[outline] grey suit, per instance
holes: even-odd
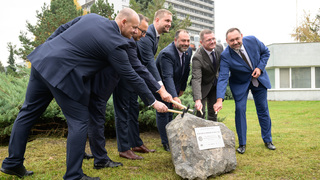
[[[217,44],[215,49],[215,55],[217,64],[216,65],[217,68],[215,69],[206,51],[201,47],[197,50],[193,57],[192,62],[192,81],[191,81],[193,93],[193,97],[194,101],[200,99],[201,99],[203,106],[203,111],[205,114],[205,108],[207,103],[208,109],[208,119],[216,121],[217,119],[214,111],[213,106],[216,101],[216,84],[219,73],[220,60],[220,56],[223,49],[222,45]],[[198,111],[197,116],[201,116]]]

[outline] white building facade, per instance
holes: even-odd
[[[270,52],[270,58],[267,65],[266,69],[268,73],[273,88],[268,90],[268,100],[320,100],[320,43],[285,43],[283,44],[274,44],[268,45]]]

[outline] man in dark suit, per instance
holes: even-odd
[[[222,108],[222,102],[225,95],[228,80],[234,99],[236,108],[235,115],[236,128],[238,136],[239,144],[238,152],[242,154],[246,151],[246,134],[247,130],[246,115],[246,104],[249,90],[251,90],[254,100],[261,130],[262,138],[267,148],[274,151],[277,148],[272,144],[271,127],[271,119],[269,113],[267,97],[267,89],[271,88],[269,77],[265,69],[270,55],[268,48],[254,36],[249,36],[243,37],[239,29],[235,28],[230,28],[226,34],[226,40],[229,46],[221,53],[221,58],[220,70],[217,87],[217,101],[214,107],[215,111],[220,111]]]
[[[20,177],[32,175],[33,171],[27,171],[23,164],[25,150],[29,132],[36,120],[41,115],[54,97],[67,119],[68,128],[67,149],[67,169],[63,179],[101,179],[97,177],[93,178],[85,175],[82,170],[82,165],[90,115],[88,108],[90,97],[91,77],[104,67],[112,66],[120,76],[128,80],[129,83],[135,87],[146,104],[151,105],[154,101],[154,97],[149,91],[145,91],[147,87],[144,82],[136,73],[130,65],[126,51],[128,44],[126,38],[131,38],[133,34],[137,32],[137,28],[139,24],[139,18],[136,12],[129,8],[125,8],[119,13],[119,17],[127,17],[125,21],[118,20],[112,21],[95,14],[90,14],[79,17],[61,26],[51,35],[46,42],[36,48],[28,57],[32,64],[32,67],[27,91],[25,101],[13,126],[9,144],[9,157],[3,160],[1,171],[7,174],[15,175]]]
[[[88,136],[89,134],[90,147],[93,154],[94,160],[94,168],[99,169],[109,167],[114,167],[122,165],[122,163],[114,162],[108,157],[107,152],[105,148],[105,138],[104,133],[105,115],[106,105],[108,100],[112,93],[116,94],[124,88],[130,84],[124,79],[122,80],[125,85],[123,87],[119,87],[115,88],[120,78],[114,70],[107,67],[99,73],[94,76],[92,83],[92,90],[89,108],[91,117],[89,125],[89,129]],[[146,68],[147,67],[143,66],[137,57],[137,53],[135,40],[139,39],[146,34],[144,33],[140,33],[141,29],[147,30],[148,24],[143,15],[139,14],[140,23],[138,29],[139,31],[133,35],[134,41],[132,38],[128,39],[129,47],[127,51],[129,59],[131,65],[134,69],[145,81],[150,90],[155,93],[158,92],[162,98],[166,101],[170,101],[172,98],[170,94],[162,87],[157,82]],[[123,129],[118,130],[118,122],[116,122],[117,137],[118,139],[119,134],[126,134],[129,128],[127,124]],[[155,101],[153,107],[157,110],[165,105],[159,101]],[[120,107],[120,111],[121,110],[125,110],[125,107]],[[126,141],[129,137],[127,135],[124,137]],[[114,108],[117,112],[119,109]],[[116,100],[113,102],[116,103]],[[118,142],[119,145],[119,139]]]
[[[120,79],[119,83],[113,94],[113,98],[115,113],[116,131],[119,155],[121,157],[133,160],[143,159],[143,157],[136,155],[133,151],[144,152],[155,152],[147,148],[143,143],[139,135],[139,124],[136,117],[130,117],[136,114],[128,112],[131,106],[139,107],[137,100],[130,98],[132,93],[136,93],[134,88],[127,83],[125,79]],[[136,42],[140,40],[143,36],[144,37],[148,28],[148,19],[139,13],[140,20],[140,24],[138,28],[139,29],[138,33],[133,35],[133,39],[136,41],[131,40],[132,48],[130,48],[129,59],[133,63],[131,63],[134,68],[139,64],[139,69],[143,69],[142,73],[138,74],[145,79],[147,84],[152,84],[148,87],[154,92],[159,91],[164,91],[170,96],[170,99],[163,98],[166,102],[166,100],[170,102],[172,99],[171,95],[165,91],[164,87],[159,85],[159,84],[152,75],[137,57],[137,51]]]
[[[113,91],[114,97],[120,92],[127,90],[129,84],[124,78],[119,82],[120,78],[119,75],[108,67],[95,75],[93,82],[93,90],[92,90],[89,108],[91,117],[90,119],[88,135],[89,135],[90,148],[94,158],[94,168],[99,169],[109,167],[114,167],[121,166],[122,163],[112,161],[108,156],[107,151],[105,148],[105,142],[104,129],[106,104]],[[140,31],[146,31],[148,27],[148,23],[143,15],[139,14],[140,22],[137,33],[133,35],[133,38],[128,39],[129,47],[127,51],[130,63],[134,70],[138,73],[140,77],[144,79],[147,85],[152,92],[157,93],[162,97],[164,101],[171,101],[172,97],[165,89],[158,84],[146,67],[142,65],[140,61],[137,57],[136,41],[146,34]],[[120,122],[116,121],[116,125],[118,148],[121,141],[127,142],[130,136],[128,134],[132,124],[128,124],[127,122]],[[116,106],[119,100],[115,98],[114,100],[115,108],[115,112],[124,111],[126,110],[130,99],[126,99],[126,92],[120,97],[122,105],[120,107]],[[120,156],[130,159],[140,159],[140,156],[136,155],[132,152],[128,151],[127,153],[121,154],[120,152]],[[159,101],[155,101],[153,107],[157,110],[165,105]],[[115,115],[117,117],[116,112]]]
[[[122,79],[119,85],[118,89],[114,94],[114,101],[117,135],[119,156],[124,158],[131,159],[142,159],[142,157],[135,154],[133,151],[138,152],[146,153],[150,152],[154,152],[155,150],[147,148],[143,143],[139,135],[139,125],[138,121],[139,111],[138,96],[135,88],[126,84]],[[149,25],[148,29],[145,36],[140,39],[137,43],[137,49],[138,57],[142,63],[159,83],[162,87],[164,89],[160,76],[155,64],[154,60],[154,56],[157,51],[158,43],[160,34],[168,32],[171,26],[172,14],[169,10],[161,9],[156,12],[154,17],[153,24]],[[129,140],[128,138],[128,134],[129,132]],[[131,146],[132,150],[129,150]]]
[[[178,98],[182,95],[186,88],[188,77],[190,70],[190,60],[192,55],[192,51],[190,47],[190,37],[188,31],[184,30],[178,30],[175,35],[175,40],[160,52],[156,60],[156,64],[160,74],[163,82],[168,91],[172,96],[175,101],[181,103],[181,100]],[[165,127],[172,119],[172,113],[157,113],[156,116],[157,127],[160,134],[161,140],[163,146],[166,151],[170,151],[168,140]],[[170,103],[166,103],[170,109],[174,106]]]
[[[220,58],[221,53],[223,49],[222,45],[216,43],[216,39],[214,33],[210,29],[205,29],[200,32],[200,44],[202,45],[196,52],[193,57],[192,62],[192,79],[191,83],[193,92],[193,98],[195,102],[195,106],[198,111],[197,114],[198,117],[204,117],[206,113],[205,109],[207,105],[208,113],[207,120],[217,121],[217,117],[213,108],[216,101],[216,89],[217,79],[219,74]],[[200,109],[205,114],[203,115],[199,112]]]

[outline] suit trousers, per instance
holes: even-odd
[[[247,124],[246,119],[246,110],[247,100],[248,94],[250,89],[253,96],[259,121],[259,122],[261,129],[261,134],[262,138],[265,143],[270,142],[272,142],[271,129],[271,119],[269,113],[267,97],[267,88],[265,88],[260,82],[258,87],[254,87],[251,82],[250,85],[247,91],[245,96],[241,99],[235,101],[236,110],[235,115],[235,120],[237,135],[238,135],[239,145],[246,145]]]
[[[116,89],[113,95],[113,99],[115,112],[116,136],[117,137],[118,151],[123,152],[130,150],[130,147],[138,147],[144,144],[141,139],[139,135],[139,121],[138,123],[139,110],[138,95],[133,91],[126,89],[127,83],[120,80],[119,86]]]
[[[168,140],[166,130],[165,128],[167,124],[171,121],[172,121],[173,115],[174,114],[170,112],[168,113],[162,113],[156,112],[156,120],[158,131],[160,135],[161,139],[161,143],[164,144],[168,144]],[[169,109],[172,109],[173,107],[172,103],[169,103],[162,101]]]
[[[42,77],[33,67],[31,71],[29,82],[24,103],[14,123],[11,134],[9,144],[9,156],[3,162],[2,167],[6,169],[18,167],[23,165],[24,157],[28,136],[32,127],[40,116],[46,109],[54,97],[56,101],[61,108],[67,120],[68,129],[67,146],[67,153],[66,162],[67,168],[63,179],[71,179],[69,180],[79,179],[84,175],[82,169],[82,163],[84,154],[89,118],[89,114],[88,107],[72,99],[60,90],[52,86],[45,80]]]
[[[200,112],[198,110],[196,115],[199,117],[202,117],[206,115],[206,106],[208,110],[207,120],[217,121],[217,116],[214,111],[213,106],[216,102],[216,86],[212,86],[212,87],[207,96],[201,100],[203,106],[202,110],[204,115],[202,116]]]
[[[94,157],[94,164],[103,164],[110,160],[108,156],[107,151],[105,148],[105,118],[106,108],[107,102],[117,85],[120,79],[120,77],[113,68],[109,66],[98,72],[92,80],[92,89],[90,97],[89,105],[90,119],[89,123],[88,134],[90,146],[91,151]]]

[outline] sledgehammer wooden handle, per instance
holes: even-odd
[[[183,109],[187,109],[187,107],[181,104],[174,100],[172,100],[171,103],[172,103],[183,108]],[[189,109],[188,110],[189,112],[193,112],[193,110]]]
[[[171,109],[168,109],[168,112],[176,113],[180,114],[184,114],[182,113],[184,112]]]
[[[183,108],[183,109],[187,109],[187,107],[181,104],[174,100],[172,100],[171,103],[172,103]]]

